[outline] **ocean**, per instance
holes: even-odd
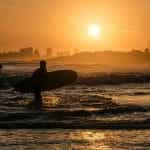
[[[32,94],[19,93],[14,90],[12,84],[22,79],[32,74],[32,73],[39,65],[35,62],[12,62],[10,63],[4,63],[4,68],[0,76],[0,149],[33,149],[68,150],[113,150],[146,150],[150,149],[150,90],[149,75],[133,72],[119,73],[117,72],[112,74],[97,71],[100,66],[94,65],[77,65],[69,64],[63,65],[59,63],[49,64],[47,69],[50,71],[61,69],[72,69],[77,71],[79,75],[79,78],[76,83],[62,88],[42,93],[43,97],[43,108],[39,110],[30,108],[29,105],[33,98]]]

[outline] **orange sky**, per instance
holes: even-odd
[[[138,48],[140,49],[148,46],[148,41],[150,41],[150,22],[149,16],[150,12],[150,0],[0,0],[0,50],[7,49],[16,49],[20,47],[30,46],[42,48],[50,47],[61,48],[71,48],[94,49],[105,49],[122,50],[134,48]],[[99,24],[102,29],[102,32],[98,39],[94,40],[88,36],[88,25],[93,24]]]

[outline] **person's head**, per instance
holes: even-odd
[[[46,67],[46,61],[42,60],[41,62],[40,60],[40,68],[45,69]]]

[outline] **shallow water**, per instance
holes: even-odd
[[[8,78],[12,77],[18,80],[18,76],[25,76],[30,75],[37,66],[37,64],[28,64],[23,63],[19,64],[7,64],[0,78],[1,82],[0,91],[0,128],[11,128],[8,130],[0,130],[0,149],[26,149],[85,149],[89,150],[102,149],[106,150],[113,149],[117,150],[132,149],[150,149],[150,130],[140,130],[141,128],[150,128],[150,83],[129,83],[117,85],[99,85],[91,86],[80,84],[75,84],[52,91],[43,93],[44,104],[41,110],[29,108],[28,104],[33,100],[33,94],[23,94],[15,91],[8,81]],[[56,64],[49,66],[49,70],[55,70],[61,68],[73,69],[77,67],[71,65],[63,66]],[[99,130],[103,125],[103,129],[113,127],[117,130]],[[25,129],[15,130],[15,128],[31,128],[30,130]],[[132,126],[132,131],[126,130]],[[69,130],[65,128],[71,128]],[[84,127],[87,130],[83,130]],[[124,130],[118,130],[124,128]],[[55,129],[60,128],[62,129]]]
[[[102,130],[58,130],[52,129],[54,130],[0,130],[0,149],[7,150],[11,149],[14,150],[22,149],[41,150],[46,150],[44,149],[51,150],[149,150],[150,148],[150,131],[146,130],[142,131],[143,130],[135,131],[137,130],[129,131],[124,131],[118,130],[120,131]]]

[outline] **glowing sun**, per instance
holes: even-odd
[[[95,38],[99,36],[101,32],[101,30],[100,26],[96,24],[93,24],[89,26],[88,30],[88,34],[90,37],[94,37]]]

